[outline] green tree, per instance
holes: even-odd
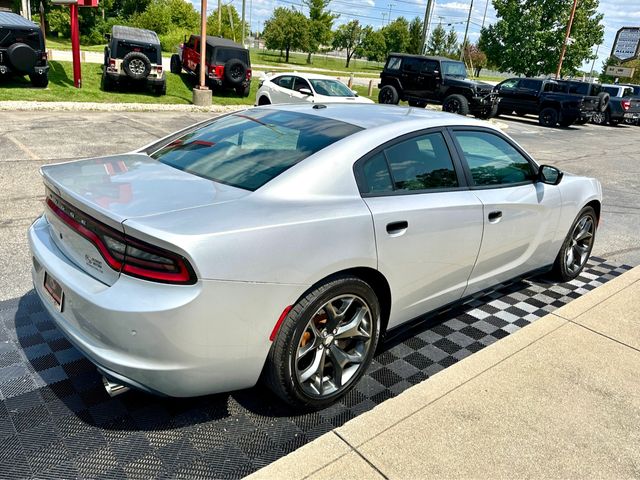
[[[445,40],[443,51],[443,55],[451,58],[455,58],[459,57],[460,51],[460,47],[458,43],[458,39],[457,35],[455,31],[452,27],[448,33]]]
[[[317,53],[322,45],[330,45],[332,38],[332,32],[333,22],[339,15],[331,13],[331,11],[327,10],[330,0],[303,0],[303,2],[309,9],[309,39],[307,49],[308,56],[307,63],[311,63],[312,54]]]
[[[346,63],[345,68],[348,68],[351,60],[356,51],[361,49],[364,34],[364,30],[358,20],[353,20],[338,27],[334,34],[333,43],[333,47],[341,50],[345,50],[346,56]]]
[[[207,30],[210,35],[218,36],[236,41],[240,41],[240,37],[242,36],[242,24],[240,15],[233,5],[228,4],[222,6],[220,22],[218,22],[218,9],[216,9],[207,17]],[[245,21],[245,31],[249,32],[249,26]]]
[[[263,37],[267,48],[286,52],[285,60],[288,64],[290,50],[294,49],[304,51],[307,47],[309,36],[309,31],[308,20],[302,13],[295,10],[283,7],[277,7],[270,18],[265,23]]]
[[[482,30],[480,47],[486,54],[489,62],[501,70],[529,76],[554,73],[557,67],[572,6],[574,0],[492,0],[499,21]],[[571,33],[573,43],[568,46],[563,64],[562,76],[576,72],[584,62],[593,58],[593,46],[602,42],[605,29],[602,24],[603,15],[597,12],[599,0],[581,0],[578,5]]]
[[[415,17],[411,22],[409,26],[409,40],[407,49],[407,53],[414,54],[421,54],[422,40],[423,22],[420,17]]]
[[[438,24],[433,30],[430,36],[426,46],[426,50],[428,54],[437,56],[444,55],[447,34],[442,24]]]
[[[370,61],[384,61],[387,53],[385,38],[380,30],[375,30],[370,26],[366,26],[364,29],[362,41],[360,49],[363,57]]]
[[[390,23],[381,30],[384,36],[387,49],[387,53],[392,52],[397,52],[399,53],[406,52],[409,44],[409,22],[403,17],[399,17]]]
[[[477,44],[473,45],[468,42],[464,47],[465,53],[464,57],[467,62],[473,68],[474,74],[477,78],[479,76],[482,69],[487,66],[487,58],[485,53],[481,50]]]

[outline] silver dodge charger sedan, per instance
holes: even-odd
[[[196,125],[132,153],[45,166],[41,168],[46,190],[45,212],[29,229],[35,288],[50,315],[70,341],[99,368],[112,395],[132,387],[170,396],[195,396],[250,387],[262,378],[283,400],[295,406],[321,407],[344,395],[364,374],[383,333],[428,312],[468,297],[501,282],[549,268],[563,281],[578,276],[590,255],[601,210],[601,188],[598,180],[564,174],[554,167],[538,165],[518,144],[492,125],[456,115],[395,106],[334,104],[265,106],[226,115]]]

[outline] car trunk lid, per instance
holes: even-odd
[[[124,234],[123,222],[128,219],[143,217],[232,201],[243,197],[251,192],[217,183],[177,169],[157,161],[144,154],[128,154],[45,166],[41,169],[47,191],[45,214],[50,225],[52,239],[65,255],[88,274],[110,286],[118,279],[119,272],[101,242],[92,241],[92,235],[105,235],[118,241]]]

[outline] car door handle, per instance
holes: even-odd
[[[497,223],[502,217],[502,211],[493,211],[488,214],[488,219],[490,223]]]
[[[406,221],[398,221],[396,222],[392,222],[388,224],[387,223],[386,229],[387,233],[391,235],[400,235],[404,233],[407,229],[408,227],[408,222]]]

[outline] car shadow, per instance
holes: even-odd
[[[496,120],[505,120],[511,122],[518,123],[523,125],[534,126],[545,128],[540,125],[537,119],[532,116],[527,116],[523,117],[505,114],[501,114],[497,117],[492,117]],[[564,130],[580,130],[581,125],[572,124],[571,126],[565,127],[559,125],[553,128]]]

